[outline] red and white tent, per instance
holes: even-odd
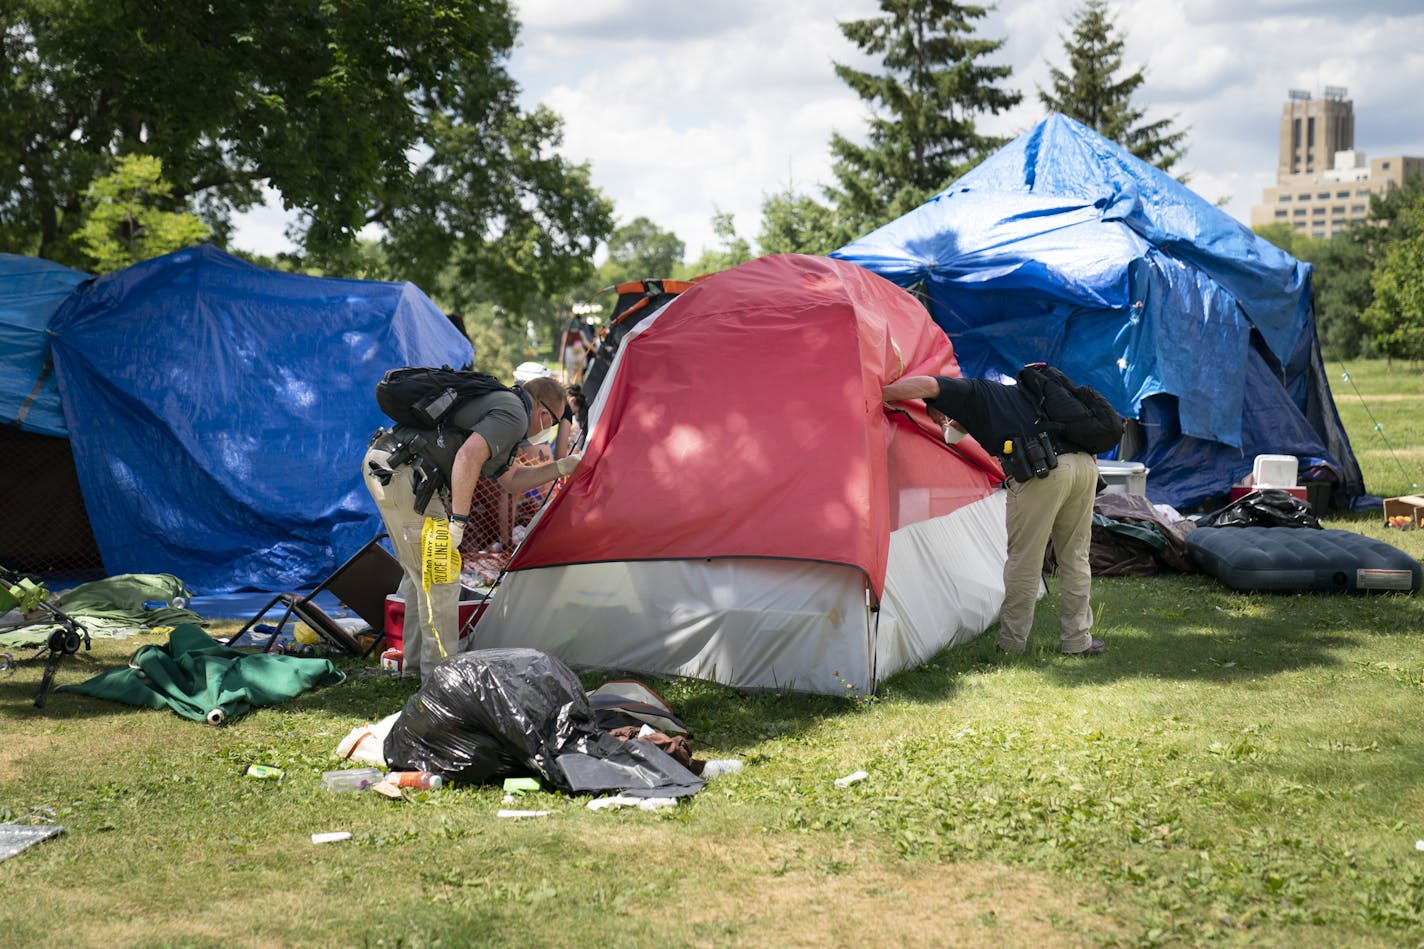
[[[886,408],[879,399],[882,385],[905,374],[959,375],[951,344],[918,302],[890,282],[853,264],[819,257],[783,255],[758,259],[702,281],[647,318],[627,337],[590,413],[590,434],[581,466],[532,526],[502,585],[470,637],[470,648],[521,645],[548,651],[571,665],[698,677],[738,686],[830,693],[873,692],[877,680],[980,633],[996,619],[1003,595],[1004,504],[998,465],[970,438],[948,448],[918,403]]]

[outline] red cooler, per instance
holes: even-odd
[[[405,612],[404,598],[397,594],[391,594],[386,597],[385,612],[385,626],[386,648],[403,648],[403,627]],[[462,600],[459,605],[459,620],[461,628],[461,641],[465,639],[474,621],[484,610],[488,601],[481,597],[476,599]]]

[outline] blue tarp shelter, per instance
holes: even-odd
[[[86,274],[47,260],[10,254],[0,254],[0,422],[43,435],[67,437],[57,382],[50,363],[49,324],[55,313],[78,285],[88,278]]]
[[[153,259],[79,285],[54,315],[49,330],[63,413],[89,519],[108,573],[172,573],[199,594],[312,587],[383,528],[358,469],[371,433],[384,423],[372,391],[387,368],[413,364],[465,366],[474,356],[469,341],[415,285],[309,277],[265,270],[205,245]]]
[[[1363,479],[1326,383],[1314,323],[1308,267],[1261,238],[1175,180],[1071,119],[1054,114],[1016,139],[922,206],[832,253],[918,292],[936,322],[950,337],[965,376],[1012,376],[1026,362],[1045,360],[1106,394],[1122,414],[1140,421],[1145,444],[1130,458],[1148,465],[1150,499],[1186,509],[1226,495],[1231,485],[1250,473],[1256,454],[1294,454],[1306,475],[1335,483],[1337,503],[1354,506],[1364,494]]]

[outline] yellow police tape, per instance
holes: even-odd
[[[457,546],[452,540],[448,520],[443,517],[426,517],[422,531],[422,586],[426,592],[427,608],[431,617],[432,633],[436,640],[442,658],[448,658],[448,653],[435,626],[435,612],[430,592],[433,585],[459,582],[462,560]]]

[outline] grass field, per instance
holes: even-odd
[[[1422,946],[1424,942],[1424,675],[1424,601],[1415,596],[1239,595],[1199,575],[1095,580],[1106,657],[1080,661],[1055,654],[1055,592],[1042,604],[1028,654],[1004,660],[987,636],[889,680],[873,700],[742,693],[690,680],[657,684],[694,731],[700,757],[741,757],[747,764],[672,812],[589,812],[580,799],[535,792],[516,806],[552,811],[546,819],[500,821],[501,791],[479,787],[416,793],[404,802],[318,790],[348,729],[394,711],[415,689],[413,681],[359,675],[218,730],[161,713],[59,693],[42,712],[30,706],[40,672],[32,662],[0,681],[0,819],[23,819],[44,808],[66,832],[0,864],[1,946],[295,946],[1113,945]],[[1424,379],[1364,364],[1330,369],[1338,403],[1373,493],[1409,494],[1424,462]],[[117,664],[148,639],[100,642],[60,669],[70,683]],[[1424,556],[1424,532],[1385,530],[1377,512],[1332,518],[1327,526],[1362,531]],[[249,762],[284,767],[281,783],[238,776]],[[350,830],[351,841],[313,846],[311,833]],[[843,789],[833,779],[861,768],[870,778]]]

